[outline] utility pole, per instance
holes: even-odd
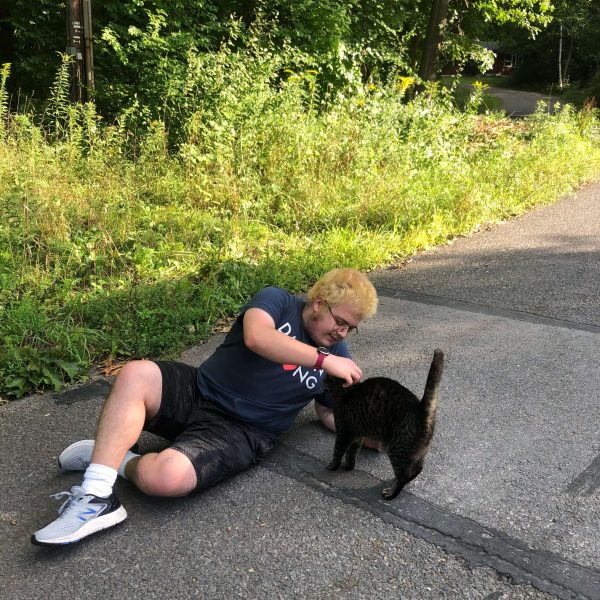
[[[75,102],[84,102],[92,97],[94,83],[91,20],[91,0],[67,0],[66,4],[67,28],[67,54],[72,56],[70,84],[70,99]]]

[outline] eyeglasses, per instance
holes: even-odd
[[[350,325],[344,320],[334,314],[330,307],[328,303],[326,303],[328,309],[330,313],[334,320],[335,324],[334,331],[347,331],[348,334],[358,333],[358,327]]]

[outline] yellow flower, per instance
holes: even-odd
[[[400,92],[404,92],[415,84],[415,79],[414,77],[406,76],[404,77],[400,76],[397,85],[397,87]]]

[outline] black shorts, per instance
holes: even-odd
[[[200,395],[196,383],[196,368],[183,363],[167,361],[155,361],[162,373],[162,393],[160,409],[156,416],[146,422],[144,429],[152,433],[172,441],[170,447],[179,451],[189,458],[195,469],[197,477],[197,491],[205,490],[259,462],[275,445],[276,437],[246,423],[239,421]]]

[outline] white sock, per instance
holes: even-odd
[[[106,498],[111,495],[112,491],[117,475],[117,471],[110,467],[101,464],[92,463],[86,469],[83,482],[81,486],[84,490],[86,494],[91,494],[100,497]]]
[[[138,454],[134,453],[129,450],[120,465],[118,469],[118,475],[125,479],[127,479],[126,475],[125,474],[125,468],[128,462],[132,459],[141,456]]]

